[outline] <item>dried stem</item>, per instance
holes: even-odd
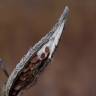
[[[39,75],[46,67],[51,61],[55,51],[56,51],[57,46],[60,40],[64,27],[65,24],[68,16],[69,14],[69,8],[66,6],[63,13],[60,18],[51,31],[47,34],[36,44],[31,48],[30,49],[28,52],[21,60],[17,65],[15,69],[13,71],[9,77],[3,90],[2,96],[17,96],[25,89],[31,86],[33,86],[34,82],[36,82],[37,79]]]
[[[4,73],[6,76],[6,77],[10,77],[9,76],[8,72],[5,66],[5,64],[6,64],[4,60],[0,58],[0,68]]]

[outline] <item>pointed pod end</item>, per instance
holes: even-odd
[[[69,14],[69,7],[67,6],[65,6],[64,12],[65,18],[67,16],[68,18]]]
[[[65,6],[64,10],[59,20],[61,22],[66,21],[69,15],[69,7],[67,6]]]

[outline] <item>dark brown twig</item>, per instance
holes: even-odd
[[[6,64],[4,60],[0,58],[0,68],[4,73],[6,76],[6,77],[10,77],[9,76],[8,72],[5,66],[5,64]]]

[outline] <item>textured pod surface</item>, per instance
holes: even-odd
[[[69,11],[68,7],[65,7],[65,9],[63,13],[58,21],[51,31],[47,34],[36,44],[31,48],[30,49],[28,52],[21,60],[17,65],[15,69],[14,69],[12,73],[9,77],[5,87],[4,90],[4,95],[2,96],[15,96],[19,95],[20,92],[28,87],[32,86],[38,77],[39,75],[51,61],[52,58],[59,42],[63,31],[64,26],[66,22],[69,12]]]

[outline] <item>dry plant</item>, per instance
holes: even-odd
[[[24,56],[16,66],[13,70],[13,71],[10,76],[4,67],[4,63],[2,59],[0,59],[0,66],[3,71],[8,78],[8,80],[7,80],[5,85],[4,86],[1,91],[0,96],[18,96],[22,95],[20,93],[28,88],[32,87],[36,82],[41,72],[43,72],[46,67],[51,61],[54,54],[55,51],[56,53],[56,49],[57,47],[63,32],[64,27],[68,16],[69,14],[69,8],[66,6],[63,13],[56,24],[55,25],[52,30],[48,33],[36,44],[31,48],[29,50],[25,56],[24,54]]]

